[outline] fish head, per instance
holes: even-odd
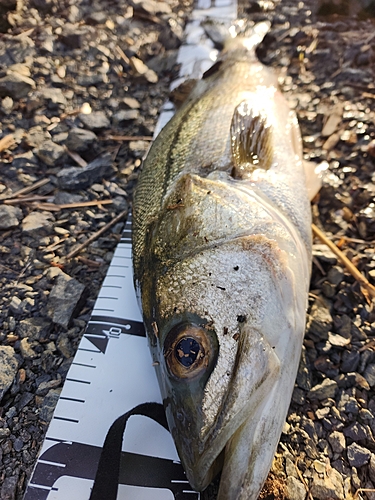
[[[277,225],[263,209],[233,184],[186,174],[177,183],[166,202],[164,211],[149,233],[149,253],[148,274],[144,278],[142,302],[145,321],[170,429],[190,483],[198,491],[204,490],[222,467],[227,490],[222,494],[225,499],[241,499],[240,490],[248,483],[244,498],[252,498],[249,488],[260,488],[268,472],[285,418],[298,365],[304,328],[306,300],[306,279],[293,240],[284,228],[275,233],[275,239],[266,235],[270,225]]]

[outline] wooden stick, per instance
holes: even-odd
[[[329,240],[319,228],[314,224],[312,224],[312,228],[314,235],[318,237],[323,243],[325,243],[344,265],[349,272],[360,284],[368,293],[373,300],[375,297],[375,288],[359,270],[355,266],[335,244]]]
[[[71,151],[66,147],[65,148],[65,149],[67,153],[77,164],[83,168],[85,168],[88,164],[78,153]]]
[[[11,199],[16,198],[22,195],[26,194],[47,184],[50,182],[50,178],[46,178],[38,181],[31,185],[21,189],[22,190],[17,191],[11,195],[4,199]]]
[[[26,197],[21,197],[13,199],[8,199],[4,201],[4,204],[11,205],[13,205],[21,203],[37,201],[46,200],[52,197],[50,196],[32,196],[28,197],[24,196]]]
[[[116,50],[121,59],[128,65],[131,66],[131,64],[130,60],[119,46],[116,46]]]
[[[110,199],[105,199],[103,200],[96,200],[84,202],[81,202],[66,204],[42,203],[38,204],[38,208],[48,210],[58,211],[63,209],[84,208],[84,207],[97,206],[111,204],[114,202]]]
[[[148,141],[152,141],[154,137],[150,136],[119,136],[109,135],[109,136],[102,138],[99,139],[105,141],[107,140],[120,141],[126,142],[127,141],[135,141],[139,140]]]
[[[375,492],[375,489],[369,488],[358,488],[360,489],[356,490],[354,497],[354,499],[358,499],[357,498],[360,492]]]
[[[117,223],[122,219],[125,218],[128,212],[128,209],[127,209],[123,211],[108,223],[90,237],[83,243],[80,245],[74,250],[67,254],[64,260],[68,260],[74,257],[82,250],[89,245],[105,232],[111,227]]]

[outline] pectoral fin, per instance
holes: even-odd
[[[272,160],[272,132],[270,127],[267,123],[267,117],[260,111],[254,110],[245,100],[235,109],[232,120],[230,132],[231,134],[231,152],[233,167],[232,172],[232,176],[239,179],[246,178],[256,169],[261,168],[267,170],[270,168]]]

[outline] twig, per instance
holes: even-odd
[[[21,197],[13,199],[8,199],[4,201],[4,204],[11,205],[13,205],[21,203],[38,201],[45,200],[46,200],[52,197],[50,196],[32,196],[28,197]]]
[[[7,149],[15,143],[15,140],[13,135],[11,134],[9,134],[0,139],[0,152],[5,150]]]
[[[11,195],[4,199],[12,199],[31,192],[34,190],[39,188],[49,183],[51,179],[47,178],[36,182],[30,186],[25,187],[20,190],[15,192]]]
[[[102,263],[97,261],[92,260],[81,256],[78,256],[77,259],[78,260],[84,264],[89,266],[90,267],[94,267],[98,268],[102,266]]]
[[[375,489],[369,488],[360,488],[357,490],[356,491],[354,495],[354,500],[357,498],[360,492],[375,492]]]
[[[360,239],[352,238],[345,236],[339,236],[333,235],[332,238],[334,239],[338,239],[339,241],[343,240],[346,242],[353,243],[364,244],[369,243],[364,240]]]
[[[122,219],[126,217],[128,211],[127,209],[123,211],[108,223],[90,237],[83,243],[80,245],[74,250],[67,254],[64,260],[68,260],[74,257],[82,250],[89,245],[105,232],[111,227],[117,223]]]
[[[130,60],[119,46],[116,46],[116,50],[121,59],[128,65],[131,66],[131,64]]]
[[[59,118],[62,120],[66,119],[68,117],[77,115],[81,113],[81,108],[78,108],[71,111],[66,112],[61,114]]]
[[[355,266],[335,244],[329,240],[319,228],[314,224],[312,224],[312,229],[314,234],[324,243],[329,247],[332,251],[341,261],[350,273],[360,284],[363,289],[362,292],[365,290],[370,296],[373,300],[375,297],[375,288],[359,270]]]
[[[57,211],[64,209],[82,208],[87,207],[94,206],[98,206],[110,204],[114,202],[110,199],[103,200],[96,200],[84,202],[81,202],[66,204],[42,203],[38,204],[37,208],[42,209],[48,210]]]
[[[109,136],[102,138],[100,138],[100,140],[105,141],[109,140],[126,142],[127,141],[135,141],[139,140],[148,141],[152,141],[154,137],[150,136],[119,136],[109,135]]]
[[[362,352],[366,350],[375,346],[375,339],[373,339],[366,344],[360,348],[359,347],[358,352]]]
[[[314,256],[313,255],[313,259],[312,259],[314,264],[319,270],[323,276],[326,276],[327,273],[325,272],[318,259]]]
[[[53,251],[59,247],[61,246],[70,235],[70,234],[67,233],[61,237],[58,241],[44,248],[43,252],[48,252]]]
[[[296,457],[295,462],[295,468],[298,475],[301,481],[304,485],[307,492],[307,494],[308,500],[314,500],[310,492],[309,486],[308,485],[305,479],[299,469],[298,464],[298,457]]]
[[[79,154],[69,150],[66,146],[65,149],[67,153],[77,164],[83,168],[85,168],[88,164]]]

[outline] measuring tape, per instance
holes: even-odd
[[[118,417],[138,405],[147,402],[162,402],[133,285],[131,237],[131,217],[129,217],[98,296],[89,323],[70,368],[39,456],[23,500],[87,500],[90,495],[107,431]],[[117,500],[199,500],[200,494],[191,489],[181,465],[170,433],[151,419],[136,415],[129,420],[122,449],[121,463],[126,461],[126,467],[121,467]],[[208,18],[222,20],[235,19],[237,15],[237,4],[231,0],[217,0],[213,7],[210,0],[200,0],[197,5],[186,28],[186,43],[179,49],[180,78],[173,84],[174,88],[188,78],[199,78],[215,61],[217,54],[212,42],[205,35],[200,22]],[[175,108],[168,102],[164,107],[156,128],[155,136],[172,116]]]

